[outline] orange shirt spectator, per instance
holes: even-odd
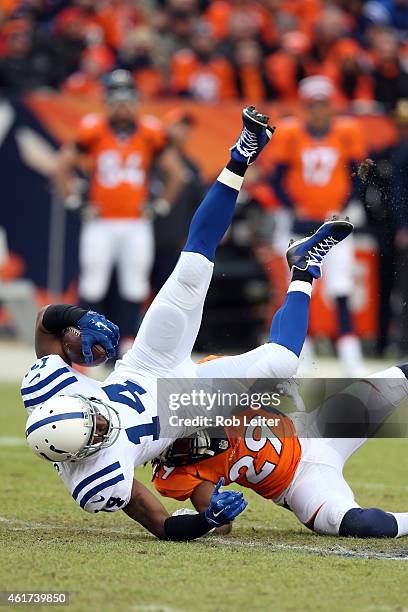
[[[282,0],[279,4],[279,11],[285,13],[291,14],[296,18],[297,24],[300,30],[308,35],[312,35],[315,26],[322,12],[323,4],[321,0]]]
[[[215,37],[219,40],[223,40],[232,34],[234,38],[243,38],[248,36],[241,36],[241,31],[251,26],[245,23],[245,17],[249,18],[253,23],[254,35],[260,34],[263,42],[268,46],[272,46],[278,42],[278,31],[271,11],[260,3],[255,1],[241,0],[237,0],[230,2],[223,0],[216,0],[209,5],[205,14],[205,18],[211,26]]]
[[[87,43],[98,44],[103,43],[104,35],[103,30],[99,23],[96,15],[92,13],[88,13],[77,7],[67,7],[56,16],[54,23],[54,30],[56,35],[81,39],[86,40]]]
[[[282,49],[267,57],[265,62],[268,79],[275,92],[276,97],[284,101],[288,101],[292,102],[298,99],[298,85],[300,80],[314,73],[315,67],[313,60],[309,56],[310,46],[310,40],[303,32],[295,31],[291,31],[282,36]]]
[[[136,88],[141,96],[147,98],[151,98],[160,94],[164,88],[164,76],[160,69],[155,65],[155,53],[157,42],[156,37],[153,30],[146,26],[140,26],[129,31],[122,42],[118,55],[118,66],[132,72]]]
[[[235,79],[238,96],[251,102],[251,104],[256,104],[272,97],[273,92],[266,75],[262,51],[260,46],[255,40],[246,40],[239,43],[235,50],[234,57]]]
[[[208,24],[202,22],[197,27],[192,37],[192,48],[185,48],[176,53],[173,57],[170,68],[171,72],[170,76],[172,92],[182,95],[187,95],[197,99],[212,102],[234,98],[237,92],[234,85],[233,70],[229,61],[216,53],[215,47],[216,43]]]
[[[89,48],[84,51],[81,57],[81,67],[80,71],[74,73],[67,78],[63,85],[63,90],[68,93],[72,94],[92,96],[101,98],[103,93],[103,87],[101,81],[102,76],[113,68],[114,62],[114,56],[107,48],[98,46]]]
[[[163,74],[159,69],[152,66],[138,69],[133,71],[134,80],[136,88],[143,98],[152,98],[160,95],[163,89]]]
[[[234,98],[236,94],[233,78],[233,71],[229,62],[224,57],[214,57],[204,64],[190,49],[185,49],[175,54],[171,63],[171,89],[174,93],[184,95],[189,95],[197,99],[212,101],[224,100]]]
[[[350,39],[340,39],[333,47],[326,61],[323,66],[322,73],[326,75],[332,81],[336,88],[338,101],[342,103],[348,102],[354,100],[373,100],[374,96],[374,85],[372,77],[361,63],[364,61],[364,51],[356,42]]]
[[[97,15],[97,21],[103,29],[106,43],[113,49],[118,49],[125,38],[128,32],[133,26],[144,23],[144,15],[139,6],[135,3],[130,3],[123,0],[111,0],[107,3],[103,4]]]

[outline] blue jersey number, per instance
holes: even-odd
[[[103,387],[103,389],[110,400],[116,402],[126,405],[135,410],[140,414],[146,411],[139,396],[143,395],[147,392],[141,387],[135,383],[130,381],[126,381],[122,384],[113,384]],[[141,444],[141,438],[147,436],[152,436],[154,441],[159,438],[159,424],[158,417],[154,416],[151,423],[142,423],[136,426],[125,429],[128,438],[133,444]]]
[[[141,387],[135,383],[130,381],[126,381],[122,384],[113,384],[102,387],[110,400],[126,405],[135,410],[140,414],[146,411],[139,396],[143,395],[147,392]]]

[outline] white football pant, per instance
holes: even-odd
[[[348,509],[360,507],[343,475],[344,464],[354,452],[367,442],[368,438],[327,438],[309,437],[300,439],[302,450],[302,456],[292,482],[276,501],[280,505],[287,505],[304,525],[313,523],[313,528],[317,533],[329,535],[338,535],[341,522]],[[362,399],[366,407],[371,411],[378,409],[385,418],[408,396],[408,381],[402,371],[396,366],[368,377],[368,381],[372,380],[373,385],[357,382],[349,386],[346,391]],[[365,392],[372,395],[360,397]]]
[[[134,302],[143,302],[150,292],[149,280],[150,272],[153,264],[154,250],[154,240],[152,224],[149,219],[96,219],[83,223],[80,239],[79,257],[80,263],[79,292],[82,299],[92,303],[102,301],[107,294],[113,268],[117,267],[119,293],[122,298]]]

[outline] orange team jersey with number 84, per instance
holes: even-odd
[[[90,180],[89,199],[91,203],[97,207],[100,218],[135,218],[140,217],[148,194],[148,175],[153,159],[163,148],[165,144],[165,135],[160,121],[154,117],[144,116],[138,118],[135,131],[127,137],[122,138],[114,132],[108,121],[103,115],[86,115],[81,122],[77,142],[80,148],[88,157],[90,161]]]
[[[226,485],[236,483],[244,487],[252,489],[260,495],[268,499],[277,498],[289,485],[293,478],[301,456],[301,448],[291,419],[274,410],[261,409],[257,410],[250,409],[236,416],[240,419],[240,425],[224,428],[227,437],[218,441],[221,449],[227,446],[225,450],[213,456],[188,465],[175,467],[163,465],[153,471],[153,484],[161,495],[182,501],[190,497],[196,487],[205,480],[216,484],[222,475]]]
[[[323,221],[329,213],[342,211],[351,191],[351,177],[350,162],[362,160],[366,154],[363,137],[359,125],[354,119],[338,117],[333,119],[330,130],[321,138],[317,138],[310,134],[303,123],[297,119],[288,119],[280,125],[273,156],[276,163],[288,165],[285,187],[295,206],[295,215],[301,219]]]

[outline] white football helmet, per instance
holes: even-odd
[[[95,398],[88,398],[81,395],[60,395],[52,398],[35,408],[28,418],[26,426],[26,439],[33,452],[44,459],[55,462],[70,461],[78,461],[114,444],[120,434],[120,418],[116,410],[112,407]],[[101,441],[93,442],[96,430],[98,413],[102,415],[108,422],[107,432],[100,437]]]

